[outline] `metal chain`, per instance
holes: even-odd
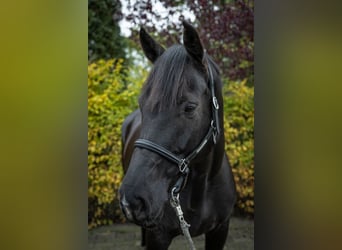
[[[187,223],[184,218],[182,209],[181,208],[179,200],[179,193],[175,194],[175,192],[173,192],[177,189],[174,187],[171,192],[171,196],[170,203],[173,208],[174,208],[180,223],[181,230],[187,241],[191,250],[196,250],[195,246],[193,242],[190,234],[189,231],[190,224]]]

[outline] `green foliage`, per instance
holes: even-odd
[[[124,48],[126,47],[125,39],[120,36],[120,29],[118,23],[121,18],[121,6],[120,1],[110,0],[89,0],[88,3],[88,60],[92,62],[101,58],[103,59],[118,58],[125,58]]]
[[[100,60],[88,66],[88,222],[89,228],[104,224],[109,224],[116,220],[122,220],[122,216],[118,208],[117,199],[117,191],[122,178],[121,155],[121,126],[126,116],[137,107],[137,97],[147,72],[140,68],[130,69],[130,77],[126,77],[128,69],[122,68],[123,60],[118,60]]]
[[[225,147],[227,153],[232,167],[238,195],[237,206],[242,213],[253,215],[254,213],[254,88],[246,86],[246,81],[240,82],[230,82],[226,83],[224,89],[225,121],[224,125],[225,129],[226,142]]]

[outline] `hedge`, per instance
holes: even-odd
[[[254,214],[254,87],[248,87],[245,80],[241,82],[226,82],[224,89],[224,112],[225,120],[224,124],[226,141],[225,148],[228,155],[234,176],[238,196],[237,203],[237,207],[241,213],[253,216]]]
[[[100,60],[88,65],[88,227],[91,228],[116,222],[123,222],[124,218],[119,209],[117,197],[117,192],[123,176],[121,161],[121,126],[126,116],[138,106],[137,100],[144,81],[147,75],[147,71],[139,66],[128,68],[123,67],[123,60]],[[253,127],[254,119],[253,88],[246,86],[245,82],[231,82],[225,81],[224,93],[225,125],[226,143],[225,147],[231,162],[236,183],[238,196],[237,208],[243,213],[253,216],[254,210],[254,146]]]
[[[123,68],[123,60],[100,60],[88,66],[88,224],[90,228],[105,224],[110,224],[114,221],[122,221],[123,219],[117,204],[117,191],[121,182],[123,174],[121,164],[121,126],[126,116],[137,107],[137,97],[143,83],[146,72],[140,68],[130,69],[129,77],[124,76],[128,74],[127,69]]]

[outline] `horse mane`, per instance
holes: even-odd
[[[157,111],[166,110],[177,105],[177,103],[188,84],[184,76],[184,72],[186,65],[191,63],[191,59],[186,50],[182,45],[174,45],[168,49],[158,58],[153,67],[150,74],[145,83],[139,100],[139,104],[144,103],[152,111]],[[209,56],[205,53],[204,61],[208,62],[214,70],[214,75],[217,75],[219,71],[217,66]],[[206,71],[206,70],[203,66],[203,70]]]

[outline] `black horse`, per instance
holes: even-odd
[[[127,218],[143,228],[143,242],[147,249],[163,250],[168,248],[173,238],[182,233],[180,222],[174,209],[169,202],[179,195],[180,206],[184,213],[184,219],[191,225],[189,230],[192,237],[205,233],[205,246],[207,250],[223,249],[228,234],[229,222],[236,199],[235,185],[230,166],[224,150],[223,109],[223,104],[218,67],[204,51],[202,44],[196,31],[189,23],[183,22],[184,30],[183,45],[174,45],[166,50],[151,38],[143,28],[140,32],[140,41],[145,54],[153,64],[152,70],[143,88],[139,101],[140,108],[127,117],[122,128],[123,152],[122,156],[125,174],[122,184],[119,191],[121,208]]]

